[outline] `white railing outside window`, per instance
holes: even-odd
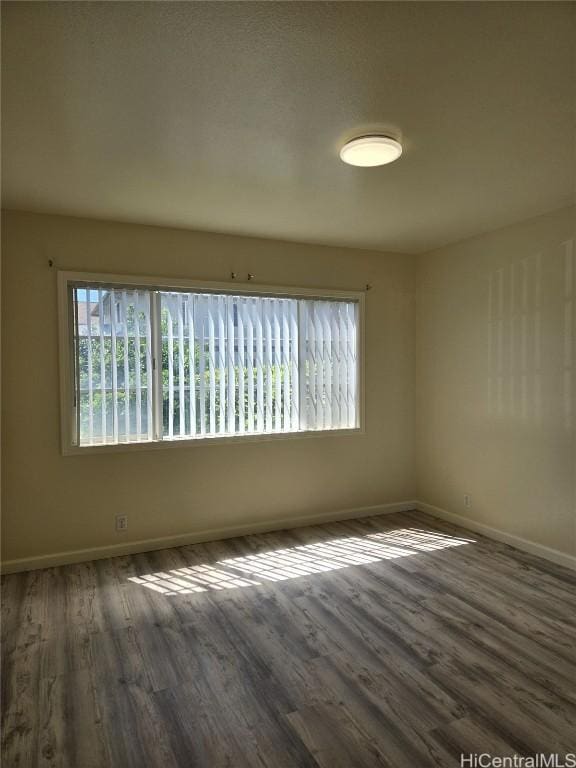
[[[70,386],[63,393],[63,424],[70,448],[196,440],[201,439],[358,429],[360,425],[359,375],[360,299],[357,295],[302,295],[302,291],[277,290],[276,296],[267,290],[232,293],[229,288],[220,290],[199,286],[189,291],[180,286],[128,285],[123,281],[84,280],[63,274],[60,295],[67,298],[68,322],[63,324],[64,366]]]

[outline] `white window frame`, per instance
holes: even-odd
[[[361,291],[350,291],[255,284],[251,282],[220,282],[173,278],[85,272],[57,271],[58,289],[61,450],[63,455],[80,455],[96,453],[182,448],[241,442],[254,442],[306,438],[365,434],[365,293]],[[357,335],[357,370],[356,409],[358,426],[352,428],[307,430],[261,434],[243,434],[172,440],[162,439],[141,442],[80,446],[72,442],[76,426],[75,422],[74,351],[74,334],[72,320],[70,285],[82,282],[98,285],[166,291],[211,292],[245,296],[263,296],[302,299],[337,299],[357,302],[358,310]],[[155,365],[155,376],[160,377],[160,368]]]

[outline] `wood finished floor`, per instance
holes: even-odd
[[[260,535],[6,576],[3,580],[3,768],[54,766],[77,768],[222,768],[320,768],[458,766],[460,753],[487,752],[499,755],[576,752],[576,573],[419,513],[411,512]],[[225,576],[260,583],[185,593],[203,578],[222,588]],[[143,576],[164,573],[146,586]],[[333,549],[308,546],[329,543]]]

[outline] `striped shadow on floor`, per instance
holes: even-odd
[[[3,765],[13,767],[122,768],[457,768],[461,754],[484,753],[500,756],[576,752],[576,572],[418,512],[404,512],[150,552],[9,575],[3,578],[2,623]]]

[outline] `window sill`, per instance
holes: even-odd
[[[80,447],[69,445],[63,447],[62,452],[64,456],[106,453],[118,453],[161,449],[162,450],[169,450],[173,448],[195,448],[200,446],[242,443],[254,443],[305,438],[355,436],[364,435],[365,431],[362,427],[343,429],[332,429],[252,434],[247,435],[207,436],[192,438],[176,438],[154,441],[149,441],[134,443],[123,443],[100,445],[88,445]]]

